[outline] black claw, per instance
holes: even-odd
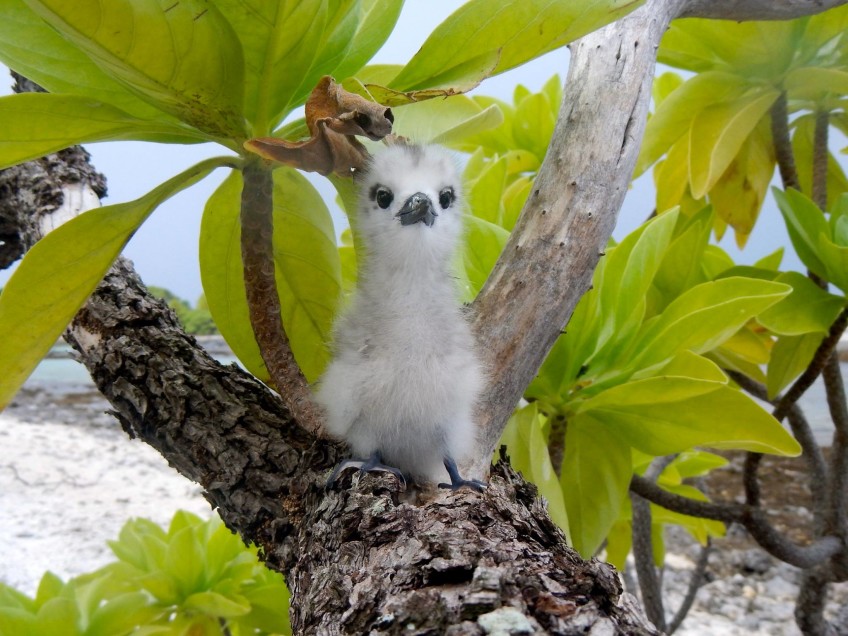
[[[475,479],[469,480],[462,479],[457,482],[450,483],[439,483],[438,486],[443,489],[457,490],[463,487],[467,487],[480,492],[484,491],[488,486],[483,482]]]
[[[449,489],[454,491],[463,487],[467,487],[480,492],[484,491],[488,487],[485,483],[475,479],[467,480],[461,477],[455,462],[451,457],[445,457],[444,464],[451,478],[451,483],[438,483],[439,488]]]
[[[402,488],[406,488],[406,481],[402,472],[396,468],[382,463],[382,457],[379,452],[374,452],[367,460],[349,459],[342,460],[335,468],[331,474],[326,484],[325,488],[330,489],[335,483],[341,473],[348,468],[356,468],[361,472],[386,472],[396,477],[400,483]]]

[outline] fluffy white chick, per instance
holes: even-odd
[[[457,284],[450,267],[462,235],[460,179],[455,159],[441,147],[397,144],[380,151],[357,179],[361,194],[355,222],[361,249],[358,285],[349,306],[335,325],[334,356],[318,386],[317,399],[325,410],[327,431],[348,442],[356,459],[344,460],[329,479],[331,485],[343,468],[354,466],[366,471],[383,470],[420,482],[438,482],[448,475],[451,484],[439,483],[440,487],[483,489],[482,481],[462,479],[455,463],[466,458],[476,442],[472,413],[484,381],[472,334],[457,299]]]

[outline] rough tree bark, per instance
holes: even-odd
[[[292,593],[292,624],[297,634],[484,634],[501,627],[500,633],[657,633],[625,595],[612,568],[596,561],[583,561],[565,545],[564,536],[550,520],[533,487],[502,462],[493,468],[487,492],[436,493],[417,505],[401,502],[390,478],[369,475],[343,478],[339,489],[324,491],[325,476],[346,450],[303,429],[276,395],[237,367],[220,365],[179,328],[172,311],[149,295],[127,261],[119,260],[74,320],[66,333],[126,432],[156,447],[179,472],[200,484],[229,527],[262,547],[269,566],[286,574]],[[584,291],[612,230],[641,143],[658,40],[674,16],[714,13],[714,4],[745,9],[744,18],[774,18],[775,6],[795,16],[842,2],[704,2],[680,0],[649,0],[646,5],[621,21],[576,42],[558,126],[533,193],[496,269],[473,309],[475,328],[486,350],[492,352],[494,382],[480,411],[486,439],[477,461],[486,464],[507,417]],[[31,200],[0,208],[4,235],[35,236],[42,214],[56,206],[50,178],[101,184],[91,172],[62,171],[39,175],[30,188]]]

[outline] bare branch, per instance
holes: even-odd
[[[786,417],[794,436],[801,446],[803,451],[802,455],[808,465],[811,493],[829,483],[827,464],[821,449],[804,414],[797,403],[789,407]],[[778,396],[773,400],[769,400],[766,387],[743,374],[732,370],[723,370],[741,387],[758,399],[769,402],[775,405],[780,403],[782,398]],[[814,504],[817,519],[824,516],[825,498],[814,498]]]
[[[574,42],[564,98],[552,140],[533,189],[504,250],[472,308],[473,325],[482,349],[488,354],[489,386],[481,401],[486,407],[477,417],[484,433],[479,460],[481,464],[491,456],[507,419],[591,282],[591,275],[610,236],[631,177],[645,125],[658,43],[679,4],[678,0],[654,0],[619,21]]]
[[[803,634],[809,634],[824,635],[834,633],[829,630],[827,622],[824,617],[824,611],[827,599],[827,587],[830,580],[826,566],[822,566],[802,571],[800,588],[794,611],[796,622]]]
[[[826,536],[806,546],[801,546],[794,543],[779,533],[768,521],[764,512],[758,508],[743,504],[705,502],[687,498],[669,492],[638,475],[633,475],[630,486],[632,491],[658,505],[679,513],[730,523],[735,522],[744,526],[761,547],[774,556],[796,567],[807,568],[823,562],[843,550],[843,541],[833,536]]]
[[[642,601],[644,607],[649,620],[661,631],[666,632],[667,628],[663,603],[661,583],[654,564],[652,530],[652,518],[649,501],[632,491],[630,494],[632,511],[632,548]]]
[[[691,17],[721,19],[739,21],[764,20],[786,20],[819,13],[831,8],[843,5],[847,0],[688,0],[679,17]]]
[[[668,626],[668,635],[674,634],[684,621],[694,602],[698,591],[704,582],[704,576],[708,564],[709,556],[711,552],[711,541],[707,537],[707,544],[702,546],[699,557],[691,576],[686,594],[674,617]]]

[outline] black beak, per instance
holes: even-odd
[[[436,218],[437,214],[429,197],[422,193],[416,193],[407,200],[395,217],[400,219],[402,226],[411,225],[423,221],[427,227],[432,227]]]

